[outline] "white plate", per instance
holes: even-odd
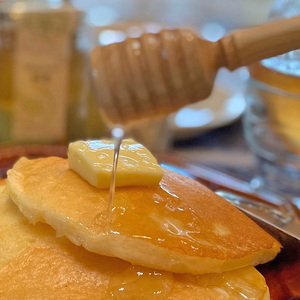
[[[174,138],[190,138],[209,130],[228,125],[237,120],[244,112],[246,104],[242,92],[233,91],[220,84],[216,84],[209,98],[180,109],[178,112],[171,115],[168,124],[170,131]]]

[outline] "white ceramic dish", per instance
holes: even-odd
[[[183,108],[170,116],[168,124],[170,131],[174,138],[190,138],[194,136],[216,128],[228,125],[237,120],[244,112],[246,104],[242,92],[238,91],[233,91],[220,84],[216,84],[210,96],[206,99]]]

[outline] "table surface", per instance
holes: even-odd
[[[175,139],[171,149],[171,152],[183,158],[199,164],[203,164],[231,174],[234,176],[241,177],[249,181],[258,174],[255,157],[249,148],[243,135],[242,120],[239,120],[230,125],[213,130],[201,135],[194,137],[191,139],[182,140]]]

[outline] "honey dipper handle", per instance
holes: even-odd
[[[220,40],[221,46],[223,49],[224,66],[231,70],[237,69],[238,67],[245,66],[263,59],[282,54],[300,48],[300,15],[287,19],[282,19],[250,28],[238,30]]]

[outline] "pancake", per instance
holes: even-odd
[[[197,182],[180,174],[164,169],[164,176],[158,187],[127,187],[117,188],[114,199],[110,227],[107,226],[107,211],[109,191],[93,187],[70,169],[66,159],[54,157],[31,160],[22,157],[7,174],[7,183],[9,194],[20,210],[32,223],[45,222],[52,226],[60,236],[65,236],[75,244],[98,254],[121,258],[136,265],[178,273],[200,274],[213,272],[218,273],[267,262],[275,257],[280,250],[280,244],[256,224],[231,204]]]
[[[64,237],[57,238],[53,229],[46,224],[41,223],[34,225],[29,224],[13,202],[9,199],[7,193],[3,192],[4,187],[0,187],[0,299],[11,300],[20,300],[85,299],[101,300],[112,299],[155,299],[172,300],[189,299],[206,300],[227,299],[238,300],[243,299],[270,300],[268,288],[262,275],[253,266],[220,274],[193,275],[183,274],[176,274],[132,265],[117,258],[108,257],[95,254],[73,244]]]

